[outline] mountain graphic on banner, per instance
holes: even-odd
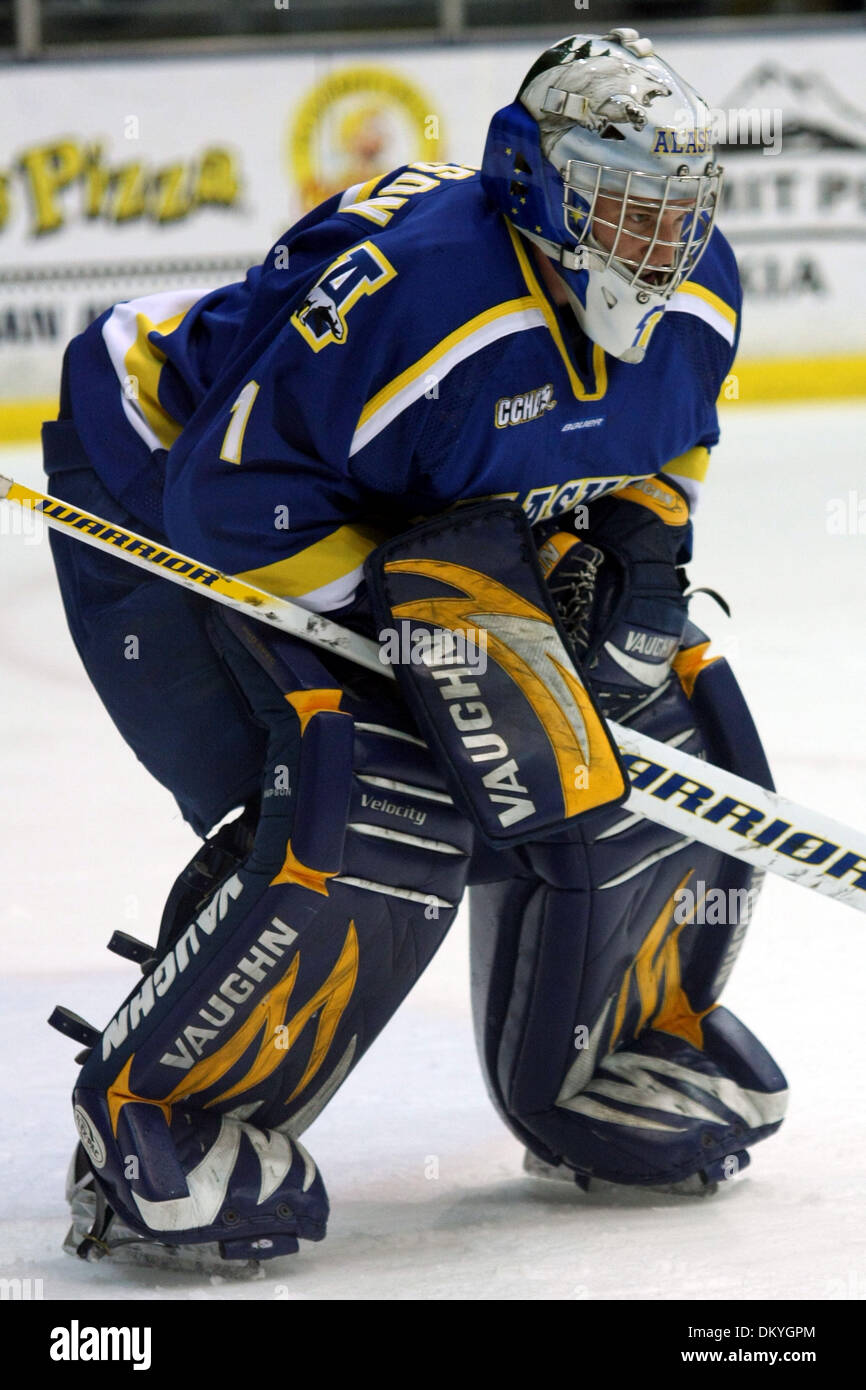
[[[759,109],[782,112],[784,148],[786,152],[826,150],[866,150],[866,113],[856,108],[837,92],[823,75],[815,73],[792,73],[774,64],[764,64],[750,72],[729,95],[723,105],[725,112]],[[761,151],[760,143],[721,142],[716,148],[721,155]]]

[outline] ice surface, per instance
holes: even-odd
[[[265,1268],[265,1278],[245,1284],[79,1263],[59,1251],[67,1223],[62,1188],[74,1134],[68,1101],[75,1047],[45,1025],[53,1004],[61,1001],[102,1026],[136,977],[135,968],[105,954],[104,943],[116,927],[153,939],[166,892],[195,843],[170,799],[132,758],[87,683],[66,630],[46,544],[19,533],[0,505],[0,613],[2,768],[0,944],[2,963],[0,1276],[42,1278],[45,1299],[753,1299],[866,1297],[866,1124],[863,1011],[866,916],[775,879],[769,883],[724,1000],[772,1050],[793,1087],[789,1116],[779,1135],[754,1150],[752,1168],[715,1199],[699,1201],[627,1193],[595,1197],[521,1174],[521,1150],[494,1114],[480,1079],[469,1018],[466,924],[460,920],[409,1001],[305,1137],[331,1192],[333,1212],[328,1240]],[[828,503],[866,497],[866,403],[755,408],[740,402],[727,408],[699,524],[692,581],[720,588],[734,607],[731,623],[703,596],[692,613],[728,649],[753,708],[781,790],[844,821],[866,825],[866,643],[866,534],[834,535],[827,530]],[[42,486],[34,449],[0,450],[0,471]]]

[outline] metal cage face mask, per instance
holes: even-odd
[[[594,253],[588,260],[593,272],[613,272],[635,290],[668,298],[695,269],[708,244],[713,228],[719,201],[723,171],[709,164],[703,174],[690,174],[686,169],[670,175],[626,171],[588,161],[569,159],[563,172],[563,219],[567,234],[579,245]]]
[[[640,363],[675,291],[692,275],[712,238],[723,172],[714,162],[711,110],[697,92],[654,52],[651,42],[629,29],[615,29],[604,35],[571,34],[544,52],[529,71],[514,102],[493,116],[481,171],[486,194],[520,233],[551,259],[580,327],[591,341],[624,362]]]

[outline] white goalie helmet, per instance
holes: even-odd
[[[720,193],[722,170],[713,163],[711,111],[695,90],[654,54],[651,42],[629,29],[617,29],[604,36],[572,35],[547,50],[531,68],[514,103],[493,116],[481,171],[487,193],[516,228],[554,260],[577,318],[586,335],[614,356],[631,363],[642,361],[651,335],[678,287],[694,270],[710,239]]]

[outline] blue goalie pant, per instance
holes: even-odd
[[[674,1185],[690,1191],[735,1175],[748,1161],[747,1147],[776,1131],[788,1099],[784,1077],[766,1050],[732,1013],[717,1003],[742,941],[762,876],[745,864],[620,809],[594,813],[568,844],[549,842],[516,850],[522,870],[510,880],[473,887],[470,892],[473,1007],[478,1048],[490,1096],[507,1124],[541,1163],[570,1169],[582,1187],[592,1179],[631,1185]],[[705,661],[706,638],[689,623],[675,666],[678,678],[629,722],[654,738],[682,748],[767,787],[773,784],[752,720],[726,661]]]

